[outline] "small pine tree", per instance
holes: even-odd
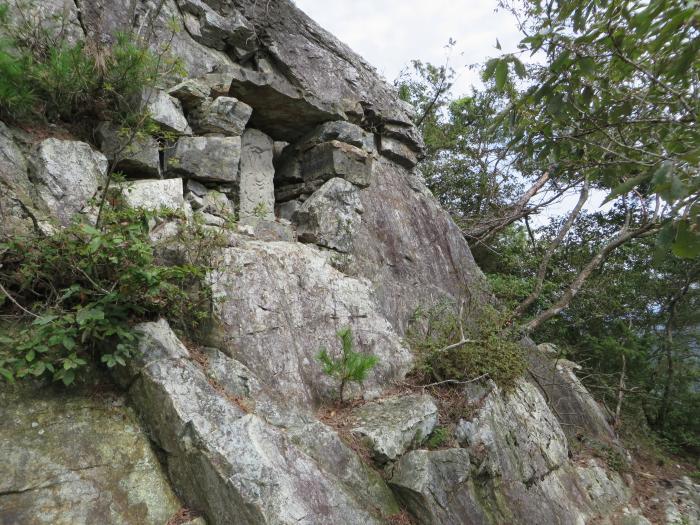
[[[344,391],[347,383],[351,381],[361,383],[365,380],[369,371],[379,362],[377,356],[354,351],[352,333],[350,327],[345,327],[337,332],[342,348],[342,354],[339,358],[334,358],[330,356],[325,348],[322,348],[317,356],[318,361],[322,364],[324,373],[339,380],[339,398],[341,405],[344,401]]]

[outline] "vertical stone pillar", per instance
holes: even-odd
[[[241,221],[251,219],[274,220],[274,207],[275,203],[274,192],[273,140],[265,134],[255,129],[248,129],[243,133],[240,164],[240,200],[239,217]]]

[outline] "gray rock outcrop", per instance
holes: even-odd
[[[352,416],[356,422],[352,429],[353,433],[363,437],[368,443],[376,460],[383,463],[389,460],[394,460],[401,456],[412,446],[420,445],[431,433],[437,424],[438,416],[438,409],[431,397],[427,395],[408,395],[388,398],[380,401],[368,403],[354,410]]]
[[[112,164],[116,159],[115,169],[137,177],[151,177],[160,175],[160,147],[157,141],[153,137],[138,135],[128,130],[121,130],[116,126],[107,122],[103,122],[98,127],[96,131],[101,151]]]
[[[50,138],[41,142],[34,151],[31,160],[30,177],[40,198],[60,224],[67,226],[75,215],[86,210],[90,201],[105,182],[108,165],[108,161],[104,155],[92,149],[87,143]]]
[[[310,198],[303,203],[293,215],[292,219],[297,225],[298,238],[302,242],[312,243],[348,254],[351,251],[355,234],[361,222],[361,215],[364,211],[360,199],[358,189],[352,184],[343,179],[333,178],[312,194]]]
[[[0,415],[4,423],[0,426],[0,447],[3,452],[3,464],[0,470],[0,524],[69,525],[80,523],[107,523],[161,525],[167,522],[181,507],[133,410],[127,407],[123,396],[107,391],[96,397],[85,390],[68,392],[44,386],[16,388],[3,386],[0,392]]]
[[[170,476],[185,493],[189,505],[205,510],[212,525],[234,523],[331,523],[368,524],[381,523],[381,507],[395,508],[392,497],[380,479],[370,481],[367,473],[357,461],[337,470],[333,452],[343,445],[339,441],[332,447],[324,447],[329,438],[316,427],[284,431],[252,413],[247,413],[241,406],[210,383],[205,372],[190,359],[188,352],[164,321],[140,325],[142,356],[130,366],[130,392],[154,438],[167,455],[166,459]],[[247,369],[239,367],[229,377]],[[309,430],[315,435],[302,437]]]
[[[544,382],[520,380],[511,392],[476,384],[454,391],[475,410],[449,425],[452,434],[441,450],[420,450],[440,419],[443,430],[442,397],[403,393],[416,358],[401,339],[415,310],[469,298],[476,308],[494,300],[460,230],[427,189],[417,168],[424,146],[409,109],[367,63],[286,0],[136,0],[130,9],[119,9],[102,0],[81,0],[67,3],[69,30],[104,45],[120,29],[152,18],[152,45],[172,41],[171,55],[181,58],[189,78],[169,77],[146,100],[153,118],[167,134],[135,144],[118,166],[134,178],[123,186],[126,202],[135,207],[176,209],[223,237],[225,247],[210,255],[222,260],[208,275],[213,293],[211,324],[201,336],[204,348],[181,342],[165,321],[139,324],[141,353],[116,374],[138,415],[97,397],[79,403],[42,400],[24,409],[39,426],[2,404],[5,427],[0,429],[1,450],[9,452],[13,474],[0,477],[0,523],[166,523],[180,506],[167,482],[188,507],[203,513],[209,524],[385,523],[403,508],[419,524],[584,524],[625,511],[636,516],[624,478],[593,457],[570,458],[578,429],[587,428],[595,439],[618,446],[603,413],[575,375],[575,364],[531,354],[530,367]],[[32,136],[0,124],[0,205],[4,237],[31,230],[50,232],[49,219],[65,227],[77,213],[90,213],[90,201],[104,182],[108,159],[83,142],[46,138],[31,151]],[[345,392],[352,409],[336,406],[339,382],[325,374],[316,356],[322,347],[339,356],[338,329],[351,327],[354,350],[379,358],[363,383],[348,384]],[[150,235],[159,256],[176,258],[179,248],[174,220],[154,225]],[[692,509],[691,485],[674,488],[677,502],[666,510],[669,517]],[[119,133],[107,125],[99,137],[104,154],[113,159]],[[51,424],[57,434],[43,444],[34,433]],[[46,2],[46,16],[57,11],[60,1]],[[47,518],[34,518],[40,507]]]

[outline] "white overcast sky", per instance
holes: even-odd
[[[387,80],[393,81],[404,67],[414,58],[442,65],[446,57],[445,46],[450,38],[457,41],[449,63],[460,74],[454,90],[455,95],[466,94],[471,84],[479,84],[478,70],[469,70],[466,66],[483,62],[499,53],[495,48],[497,37],[505,51],[515,50],[520,37],[513,17],[505,11],[497,9],[497,0],[295,0],[296,4],[318,23],[348,45],[378,69]]]
[[[498,0],[295,0],[296,5],[323,27],[349,46],[375,67],[391,83],[413,58],[442,65],[447,57],[445,47],[451,37],[457,42],[451,54],[450,64],[459,75],[451,94],[457,96],[469,93],[471,85],[480,85],[479,69],[468,69],[471,64],[483,64],[486,60],[503,52],[515,51],[522,36],[519,32],[514,17],[505,10],[497,9]],[[549,209],[546,215],[535,216],[533,223],[538,225],[547,221],[547,216],[566,212],[574,206],[578,196],[570,194]],[[590,211],[597,210],[606,194],[594,190],[586,207]],[[503,51],[495,49],[497,38]]]

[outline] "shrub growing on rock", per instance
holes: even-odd
[[[446,302],[427,309],[417,310],[407,332],[407,343],[417,353],[418,359],[417,371],[424,383],[439,382],[453,383],[488,378],[507,390],[513,386],[515,382],[526,370],[525,358],[516,334],[507,329],[503,329],[503,315],[490,305],[481,305],[477,312],[470,311],[455,313],[458,309],[452,304]]]
[[[328,375],[335,378],[339,381],[338,394],[340,403],[344,403],[344,392],[348,382],[353,382],[362,383],[366,378],[369,371],[377,364],[378,360],[376,356],[364,353],[354,351],[352,334],[350,326],[337,331],[337,335],[341,342],[342,354],[337,358],[331,357],[326,349],[322,348],[316,357],[322,365],[324,372]]]
[[[127,208],[110,200],[104,211],[100,230],[86,223],[76,223],[49,236],[18,238],[0,245],[0,284],[4,293],[0,308],[15,314],[20,311],[29,322],[22,322],[12,335],[0,336],[0,376],[10,381],[28,376],[49,377],[70,385],[92,359],[108,366],[125,365],[136,349],[136,336],[130,328],[133,323],[165,317],[174,325],[192,334],[210,317],[211,291],[204,278],[212,268],[200,256],[195,263],[169,264],[158,260],[149,238],[149,222],[154,220],[155,213]],[[187,238],[200,239],[197,248],[211,254],[219,240],[197,226],[187,226]]]
[[[180,61],[169,57],[170,42],[165,42],[156,52],[152,51],[146,38],[141,34],[150,34],[150,27],[142,28],[140,32],[117,33],[109,45],[71,39],[64,30],[65,20],[50,25],[38,15],[32,15],[32,7],[15,2],[13,6],[19,14],[10,17],[10,7],[5,3],[0,3],[0,98],[0,117],[16,120],[37,120],[74,122],[79,123],[87,117],[113,121],[130,125],[142,120],[143,106],[140,94],[146,88],[153,87],[163,75],[183,72]]]

